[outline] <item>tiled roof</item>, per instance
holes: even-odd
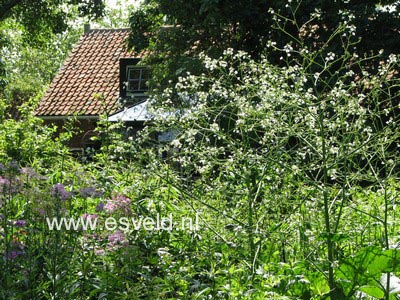
[[[39,116],[67,116],[76,114],[82,116],[96,116],[106,111],[111,114],[118,110],[119,84],[119,59],[125,57],[138,57],[126,50],[126,40],[129,34],[129,29],[94,29],[83,35],[76,45],[52,82],[48,90],[40,101],[34,113]]]

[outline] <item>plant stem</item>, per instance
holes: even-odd
[[[320,130],[320,134],[322,142],[322,156],[323,178],[323,196],[324,214],[324,218],[326,234],[326,241],[328,253],[327,252],[328,264],[328,282],[330,289],[330,300],[339,300],[338,293],[334,278],[333,264],[334,258],[334,247],[332,239],[329,210],[329,198],[327,190],[328,178],[327,159],[326,142],[324,128],[323,120],[324,116],[324,111],[322,108],[319,113]]]
[[[386,249],[389,249],[388,227],[388,202],[387,191],[386,180],[384,183],[384,200],[385,204],[384,215],[384,231],[385,245]],[[390,273],[387,273],[386,275],[387,277],[385,290],[385,300],[389,300],[390,282]]]

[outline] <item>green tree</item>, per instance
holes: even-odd
[[[97,20],[95,26],[99,26],[102,28],[127,28],[129,25],[129,17],[130,13],[133,9],[134,5],[126,2],[122,0],[117,0],[115,5],[107,2],[104,11],[104,15],[101,19]]]
[[[65,34],[70,27],[71,20],[76,20],[79,16],[91,19],[102,17],[104,10],[104,0],[98,0],[89,1],[81,0],[39,0],[35,1],[19,0],[0,0],[0,94],[9,98],[9,92],[5,91],[6,85],[11,82],[14,86],[20,84],[14,75],[19,72],[23,74],[21,82],[27,81],[25,88],[37,91],[54,76],[54,69],[58,69],[60,62],[53,61],[63,57],[71,45],[71,41],[65,43],[70,37],[65,38],[60,35]],[[28,91],[24,97],[33,95]],[[45,75],[44,70],[51,70]],[[62,56],[59,51],[62,47]]]
[[[3,31],[3,35],[9,42],[5,46],[0,49],[0,56],[5,57],[3,68],[5,82],[0,93],[9,106],[6,112],[7,117],[18,119],[21,115],[19,107],[30,99],[38,96],[50,82],[60,67],[65,57],[72,45],[78,38],[80,30],[70,28],[65,35],[52,35],[44,42],[39,45],[35,45],[27,44],[24,39],[24,29],[17,23],[12,20],[8,20],[0,24],[0,27]]]
[[[3,86],[2,94],[9,104],[8,112],[10,116],[15,118],[19,116],[18,107],[42,91],[45,86],[47,86],[55,75],[66,55],[74,42],[78,39],[81,29],[68,29],[64,34],[52,35],[44,42],[39,45],[32,45],[25,42],[24,33],[24,28],[16,22],[11,19],[0,23],[0,27],[4,38],[9,42],[0,49],[0,56],[4,58],[3,72],[6,74],[7,84]]]
[[[354,28],[353,35],[358,44],[353,46],[352,51],[360,56],[375,54],[383,48],[387,56],[399,48],[400,42],[398,33],[399,23],[399,4],[394,0],[384,1],[332,1],[328,0],[314,1],[307,0],[267,1],[183,0],[172,1],[164,0],[146,0],[142,6],[132,14],[130,20],[132,31],[130,45],[138,51],[149,50],[151,54],[148,63],[153,66],[158,84],[168,84],[169,80],[173,80],[187,71],[200,74],[203,70],[195,58],[198,53],[203,52],[215,58],[221,55],[222,51],[227,48],[246,51],[255,58],[264,53],[268,40],[277,42],[279,48],[289,45],[296,50],[306,47],[309,51],[325,47],[326,53],[333,52],[341,55],[343,37],[333,34],[345,22]],[[276,63],[280,62],[280,53],[270,54],[270,59]],[[336,41],[329,41],[329,48],[324,46],[333,35]]]
[[[104,0],[95,0],[91,1],[79,0],[38,0],[34,1],[20,0],[0,0],[0,22],[1,22],[9,18],[16,20],[23,25],[31,36],[40,36],[47,30],[48,30],[54,33],[63,33],[67,28],[67,22],[72,15],[73,10],[77,10],[79,16],[87,16],[91,18],[98,18],[102,16],[104,8]]]

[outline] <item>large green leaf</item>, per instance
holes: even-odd
[[[366,285],[361,287],[360,286],[359,290],[365,293],[370,296],[380,299],[384,297],[384,293],[381,288],[377,287],[379,286]]]
[[[360,251],[353,257],[349,258],[342,262],[341,266],[339,267],[338,274],[339,278],[349,279],[353,279],[360,276],[366,278],[374,277],[382,273],[389,272],[394,272],[399,267],[400,259],[400,254],[399,250],[395,249],[383,250],[381,248],[374,246],[364,248]]]

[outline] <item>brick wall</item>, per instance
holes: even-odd
[[[96,128],[97,119],[79,119],[81,120],[76,120],[73,127],[77,129],[73,136],[68,145],[72,149],[77,149],[81,148],[82,149],[86,147],[90,144],[94,144],[90,140],[91,137],[95,135],[94,129]],[[67,121],[65,120],[45,120],[44,123],[46,125],[56,125],[58,134],[65,130],[64,126]]]

